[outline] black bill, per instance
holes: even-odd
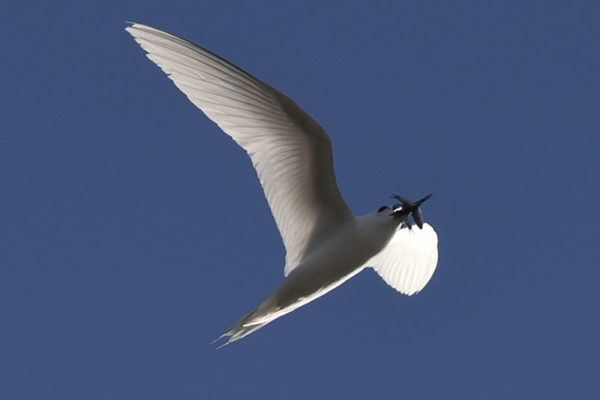
[[[423,228],[423,218],[419,206],[426,201],[432,197],[432,194],[428,194],[428,195],[417,201],[413,202],[402,197],[397,195],[392,195],[392,197],[401,203],[393,205],[393,210],[392,215],[396,218],[400,218],[408,227],[409,229],[413,228],[408,217],[411,216],[415,224],[421,229]]]

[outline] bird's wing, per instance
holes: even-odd
[[[216,55],[184,39],[151,27],[135,23],[125,28],[147,53],[148,58],[158,65],[187,97],[248,153],[255,168],[286,248],[286,263],[284,272],[286,276],[296,267],[309,247],[336,227],[354,216],[340,194],[335,178],[330,138],[321,126],[287,96]]]
[[[425,223],[422,229],[415,228],[411,229],[406,228],[398,229],[394,235],[383,250],[368,261],[367,265],[373,267],[378,274],[392,287],[403,294],[412,295],[422,290],[429,281],[433,274],[437,265],[438,255],[437,245],[438,241],[437,234],[429,224]]]

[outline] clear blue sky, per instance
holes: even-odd
[[[12,2],[3,5],[0,41],[3,48],[0,150],[0,399],[131,399],[508,398],[596,398],[600,392],[599,250],[600,228],[600,4],[592,1],[558,2],[354,2],[198,1]],[[127,20],[149,24],[191,39],[225,57],[288,94],[317,119],[332,136],[339,188],[355,213],[362,214],[390,201],[393,192],[414,198],[434,192],[422,212],[440,236],[438,271],[423,292],[411,298],[395,293],[370,269],[326,296],[221,351],[208,343],[261,301],[282,281],[284,250],[255,174],[244,152],[194,108],[123,30]]]

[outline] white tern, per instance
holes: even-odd
[[[286,278],[278,289],[255,309],[227,330],[219,339],[227,338],[223,346],[246,336],[262,327],[329,292],[368,267],[372,267],[388,284],[401,293],[411,295],[423,289],[433,274],[438,261],[437,235],[432,227],[423,221],[419,207],[431,194],[414,203],[395,195],[399,203],[391,207],[383,206],[368,214],[356,218],[341,196],[335,178],[330,137],[319,124],[284,94],[213,53],[185,39],[145,25],[134,23],[125,28],[146,52],[149,59],[158,65],[190,100],[247,152],[257,173],[286,249],[284,273]],[[419,229],[411,227],[410,216]]]

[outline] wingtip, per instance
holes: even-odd
[[[144,26],[142,25],[131,21],[127,21],[125,22],[126,26],[124,28],[125,31],[131,35],[135,40],[136,36],[135,32],[140,26]]]
[[[233,342],[232,338],[233,334],[232,329],[229,329],[223,333],[217,338],[210,342],[210,345],[213,345],[219,342],[225,338],[225,342],[221,344],[216,347],[216,350],[220,349],[225,346]]]
[[[125,22],[125,26],[126,25],[124,29],[127,31],[128,31],[133,28],[137,26],[138,26],[142,25],[138,23],[133,21],[126,20]]]
[[[133,31],[144,31],[149,32],[156,31],[157,29],[147,25],[140,23],[132,21],[125,21],[126,26],[125,26],[124,30],[125,30],[132,35],[134,35]]]
[[[217,350],[218,350],[230,344],[230,342],[231,341],[227,340],[225,342],[219,345],[214,349]],[[219,339],[214,340],[209,344],[213,345],[221,339],[220,337]]]

